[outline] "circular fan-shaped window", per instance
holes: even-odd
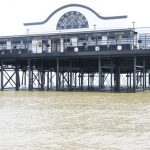
[[[84,15],[79,12],[75,11],[72,11],[65,13],[59,20],[57,24],[56,30],[57,28],[57,30],[64,29],[70,29],[83,28],[87,28],[89,27],[88,22]]]

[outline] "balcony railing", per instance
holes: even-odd
[[[94,41],[87,41],[69,42],[65,42],[65,40],[62,42],[60,42],[61,40],[56,43],[50,43],[52,44],[44,43],[38,43],[36,44],[28,43],[28,46],[27,43],[19,44],[21,43],[12,46],[5,44],[0,44],[0,54],[18,54],[37,53],[50,53],[69,52],[78,52],[103,51],[116,51],[114,50],[123,51],[127,51],[135,49],[143,49],[143,45],[147,44],[149,41],[149,46],[150,44],[149,37],[147,41],[144,40],[144,38],[140,38],[142,39],[138,39],[139,42],[128,39],[124,39],[116,41],[115,39],[110,39],[106,41],[102,40]]]

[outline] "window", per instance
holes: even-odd
[[[59,20],[57,24],[56,30],[57,28],[57,30],[64,29],[70,29],[83,28],[87,28],[89,27],[88,22],[84,15],[79,12],[75,11],[72,11],[65,13]]]

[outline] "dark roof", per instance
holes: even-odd
[[[9,36],[0,36],[0,40],[2,41],[2,40],[6,41],[4,40],[11,40],[18,39],[23,40],[27,38],[27,36],[31,38],[43,38],[50,37],[61,36],[65,36],[63,37],[67,36],[67,37],[76,35],[80,35],[91,34],[96,33],[104,35],[108,33],[109,33],[110,36],[113,35],[118,32],[119,34],[119,32],[123,32],[125,36],[126,35],[129,35],[132,30],[133,32],[133,29],[131,28],[127,28],[123,29],[115,29],[105,30],[101,30],[91,31],[93,30],[87,31],[82,31],[82,32],[80,31],[76,32],[78,31],[74,32],[62,32],[61,34],[57,32],[58,33],[53,33],[41,34],[37,34],[21,35],[17,35],[13,36],[15,35]]]

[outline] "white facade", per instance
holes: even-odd
[[[29,33],[31,34],[34,33],[59,33],[77,31],[90,30],[94,30],[94,26],[95,24],[95,28],[99,30],[113,29],[118,28],[127,28],[129,27],[128,23],[127,18],[113,19],[107,19],[105,20],[101,18],[101,19],[97,16],[90,10],[82,7],[77,7],[78,5],[77,6],[67,7],[63,7],[65,8],[61,9],[52,15],[50,19],[48,19],[45,23],[33,25],[28,24],[30,25],[25,26],[26,29],[29,29]],[[76,29],[56,30],[56,27],[59,20],[65,13],[69,12],[71,11],[75,11],[79,12],[85,16],[88,21],[89,27],[89,28]],[[46,19],[45,17],[43,20]]]
[[[71,52],[94,51],[105,50],[109,49],[110,50],[115,49],[118,45],[122,44],[124,48],[122,49],[129,49],[137,42],[133,39],[134,35],[135,37],[133,28],[128,28],[127,21],[128,23],[127,16],[102,16],[92,9],[86,6],[78,4],[71,4],[60,7],[53,12],[44,20],[40,22],[24,23],[25,27],[27,30],[27,35],[18,36],[8,38],[6,36],[5,39],[0,42],[0,50],[9,50],[14,53],[18,53],[21,49],[23,54],[24,53],[30,52],[35,53],[42,53]]]

